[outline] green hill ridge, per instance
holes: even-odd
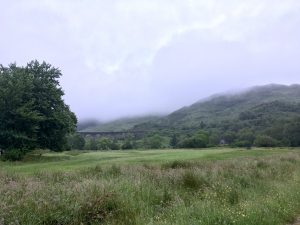
[[[132,131],[130,132],[143,131],[148,138],[154,135],[157,140],[159,136],[164,139],[164,146],[168,146],[167,139],[171,142],[182,143],[187,139],[190,143],[185,147],[203,146],[199,143],[195,145],[191,142],[201,139],[205,140],[205,146],[215,146],[221,143],[239,146],[249,146],[253,145],[266,147],[271,146],[300,146],[300,85],[296,84],[292,85],[284,85],[272,84],[269,85],[253,87],[238,93],[223,94],[215,95],[173,112],[166,116],[158,117],[143,117],[122,119],[86,128],[82,131],[108,132],[115,131]]]

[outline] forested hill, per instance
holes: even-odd
[[[263,136],[287,145],[293,146],[300,144],[300,85],[292,85],[288,86],[282,85],[268,85],[262,86],[254,87],[238,94],[226,94],[213,97],[197,102],[189,107],[185,107],[174,112],[165,117],[155,121],[136,125],[133,130],[146,130],[152,132],[160,132],[169,136],[173,134],[184,135],[191,135],[198,130],[203,130],[209,133],[211,144],[216,144],[223,139],[228,143],[233,142],[238,143],[253,143],[256,137]]]
[[[289,85],[291,86],[271,84],[272,85],[258,86],[236,94],[220,94],[197,102],[188,107],[184,107],[164,117],[152,116],[125,118],[105,123],[102,123],[94,121],[88,124],[80,123],[78,129],[81,131],[94,131],[101,132],[120,131],[131,130],[129,129],[147,131],[159,129],[176,129],[203,128],[203,126],[216,126],[220,123],[236,120],[240,120],[244,121],[261,119],[265,117],[271,117],[276,115],[277,119],[299,115],[298,109],[300,101],[300,85]]]
[[[79,124],[78,129],[79,131],[84,132],[113,132],[126,131],[133,128],[136,125],[143,123],[145,123],[158,120],[161,117],[157,116],[142,116],[144,117],[140,117],[124,118],[120,119],[109,122],[101,123],[102,122],[93,121],[89,121],[82,123]]]
[[[188,107],[185,107],[172,113],[160,121],[164,126],[189,127],[196,127],[203,126],[203,123],[213,123],[240,118],[245,119],[246,114],[252,113],[258,113],[263,114],[264,112],[268,114],[274,114],[280,112],[290,111],[295,108],[295,104],[300,103],[300,85],[293,85],[289,86],[279,85],[266,85],[252,88],[239,94],[230,94],[209,98],[208,100],[200,101]]]
[[[119,120],[86,128],[84,131],[98,131],[102,132],[115,131],[142,131],[148,133],[148,137],[155,135],[169,139],[175,136],[174,142],[178,142],[172,146],[181,147],[197,147],[192,144],[182,144],[186,140],[194,142],[200,137],[188,138],[201,133],[203,140],[203,134],[212,146],[217,145],[222,141],[228,144],[239,146],[250,146],[254,144],[258,146],[300,146],[300,85],[265,85],[251,88],[242,92],[234,94],[227,94],[217,95],[197,102],[190,106],[182,108],[164,117],[147,117],[124,119]]]

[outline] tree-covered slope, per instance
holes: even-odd
[[[278,117],[285,117],[290,114],[299,115],[298,107],[297,103],[300,103],[300,85],[293,85],[289,86],[281,85],[266,85],[252,88],[237,94],[228,94],[220,95],[206,99],[206,100],[199,101],[189,107],[185,107],[174,112],[165,117],[151,123],[141,124],[136,126],[135,129],[139,129],[143,130],[159,128],[201,128],[212,125],[217,126],[217,124],[228,121],[237,120],[246,120],[246,118],[242,119],[248,114],[254,114],[253,116],[258,117],[262,114],[271,116],[276,114],[278,120]]]
[[[159,119],[161,117],[155,116],[143,116],[145,117],[140,117],[124,118],[104,123],[96,122],[91,123],[90,122],[90,126],[86,126],[82,125],[78,127],[80,127],[78,130],[82,132],[113,132],[126,131],[133,128],[134,126],[139,124],[144,123],[155,121]],[[89,125],[89,124],[85,124],[88,125]]]
[[[143,143],[146,144],[149,137],[162,137],[170,142],[170,147],[189,147],[214,146],[222,143],[237,146],[300,146],[300,85],[265,85],[251,88],[240,93],[216,95],[206,99],[197,102],[187,107],[182,108],[164,117],[146,117],[123,119],[87,128],[81,131],[98,131],[102,132],[117,131],[143,131],[146,135]]]

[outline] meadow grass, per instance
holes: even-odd
[[[300,151],[296,149],[255,149],[251,150],[217,149],[209,150],[170,150],[90,152],[82,153],[78,152],[48,153],[42,156],[27,158],[27,162],[15,163],[0,162],[0,224],[87,224],[134,225],[151,224],[159,225],[166,224],[183,225],[204,224],[275,225],[291,223],[300,212]]]
[[[253,149],[250,151],[244,149],[222,148],[213,148],[209,149],[175,149],[153,150],[143,150],[109,151],[69,151],[61,153],[51,152],[42,153],[38,151],[28,155],[23,162],[17,162],[13,163],[0,161],[0,168],[5,171],[27,173],[31,174],[35,172],[45,171],[73,171],[79,169],[100,165],[109,165],[113,164],[124,165],[135,165],[144,163],[153,164],[158,164],[170,161],[181,160],[221,160],[231,158],[253,156],[261,156],[286,152],[297,151],[296,149],[277,148],[271,149]]]

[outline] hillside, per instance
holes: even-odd
[[[178,136],[178,143],[194,135],[201,130],[206,133],[211,145],[217,145],[222,141],[228,144],[232,144],[240,146],[251,145],[260,141],[262,146],[300,146],[300,85],[272,85],[254,87],[239,93],[216,95],[197,102],[188,107],[184,107],[164,117],[146,117],[123,119],[82,129],[82,131],[100,131],[104,132],[113,131],[125,131],[125,130],[146,132],[150,136],[156,133],[168,140],[174,135]],[[165,143],[166,147],[169,144]]]
[[[149,122],[155,121],[159,119],[161,117],[155,116],[143,116],[145,117],[140,117],[124,118],[104,123],[99,123],[101,122],[95,123],[91,123],[90,126],[85,126],[85,127],[81,125],[79,131],[84,132],[106,132],[125,131],[131,129],[136,125]]]
[[[165,117],[150,123],[137,125],[134,129],[139,129],[143,130],[156,127],[165,128],[187,128],[200,127],[206,124],[216,123],[229,120],[238,119],[241,114],[254,110],[259,110],[256,108],[266,108],[271,107],[268,113],[277,113],[277,110],[281,112],[285,110],[289,111],[289,108],[296,108],[295,104],[300,103],[300,85],[293,85],[289,86],[281,85],[268,85],[255,87],[238,94],[226,94],[208,98],[207,100],[198,101],[190,106],[181,108]],[[282,103],[285,107],[279,107]],[[276,105],[274,109],[272,107]]]

